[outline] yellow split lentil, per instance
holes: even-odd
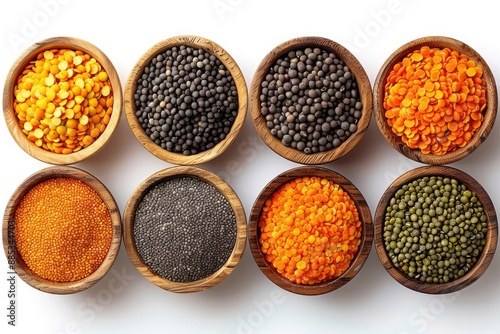
[[[33,272],[42,278],[56,282],[72,282],[86,277],[93,273],[101,264],[106,256],[111,244],[113,229],[109,209],[97,192],[87,184],[77,179],[66,177],[60,177],[46,180],[36,185],[27,192],[20,201],[15,212],[15,223],[14,232],[17,250],[25,263]]]
[[[424,154],[444,155],[468,144],[481,125],[484,117],[483,112],[486,106],[486,87],[482,76],[483,69],[465,55],[448,48],[432,48],[424,46],[410,53],[399,62],[395,64],[390,73],[385,84],[384,108],[388,124],[392,130],[408,147],[419,150]]]
[[[14,90],[14,108],[20,127],[27,138],[38,146],[48,151],[60,154],[67,154],[76,152],[92,144],[104,131],[109,122],[113,109],[113,96],[112,89],[108,74],[97,60],[90,55],[79,50],[59,49],[54,49],[40,52],[34,60],[30,61],[18,78]]]
[[[362,226],[356,206],[350,195],[338,185],[324,178],[314,177],[300,177],[281,185],[266,201],[262,209],[259,219],[260,236],[259,241],[261,249],[267,261],[283,276],[293,282],[300,284],[313,284],[323,282],[339,276],[347,270],[358,251],[361,240]]]

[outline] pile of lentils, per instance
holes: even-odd
[[[487,218],[481,203],[474,192],[470,190],[463,184],[452,178],[437,176],[419,178],[402,186],[395,194],[386,210],[383,235],[386,250],[395,267],[399,269],[409,277],[428,283],[446,283],[457,279],[463,276],[475,265],[482,253],[486,240],[488,225]]]
[[[339,146],[357,131],[357,123],[362,114],[362,105],[357,82],[354,75],[349,68],[336,54],[315,47],[291,51],[285,56],[279,59],[270,68],[261,84],[261,93],[260,98],[261,112],[272,135],[281,140],[282,144],[308,154],[327,151]]]
[[[174,282],[190,282],[206,278],[220,269],[229,258],[235,245],[237,230],[235,214],[229,202],[214,186],[195,177],[178,177],[157,183],[145,192],[137,208],[134,219],[134,239],[137,250],[146,265],[156,274]]]
[[[106,258],[113,238],[113,224],[109,209],[102,197],[89,185],[80,180],[68,177],[56,177],[42,181],[29,190],[20,200],[15,212],[15,227],[14,231],[17,251],[25,263],[33,273],[44,279],[55,282],[73,282],[86,278],[96,271]]]
[[[221,61],[214,55],[202,49],[182,45],[167,50],[155,56],[145,67],[137,82],[137,86],[134,96],[137,118],[143,129],[153,142],[165,150],[186,155],[196,154],[212,148],[225,138],[229,133],[238,113],[238,99],[236,85],[230,73]]]

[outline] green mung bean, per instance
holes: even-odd
[[[400,187],[389,201],[386,211],[383,232],[385,248],[394,266],[399,269],[410,278],[429,283],[446,283],[457,279],[463,276],[475,265],[482,253],[485,244],[488,227],[488,221],[481,203],[474,192],[454,178],[438,176],[428,176],[419,178]]]

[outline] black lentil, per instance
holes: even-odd
[[[481,203],[474,192],[470,190],[456,179],[438,176],[430,176],[417,179],[402,186],[391,199],[386,210],[383,233],[385,248],[394,266],[410,277],[426,283],[446,283],[462,277],[475,265],[482,253],[485,244],[488,227],[488,221]]]
[[[357,82],[354,75],[346,64],[334,53],[316,47],[290,51],[284,56],[280,58],[272,65],[262,81],[260,98],[261,112],[272,135],[281,140],[282,144],[308,154],[326,151],[339,146],[357,131],[357,124],[362,114],[362,106]]]
[[[146,66],[137,81],[134,97],[136,110],[136,115],[141,126],[150,139],[162,148],[169,151],[187,155],[196,154],[212,148],[225,138],[229,133],[238,113],[238,99],[236,85],[229,71],[216,56],[200,48],[181,45],[167,50],[152,58]]]
[[[171,281],[178,282],[191,282],[208,277],[222,267],[232,253],[236,240],[237,227],[235,215],[229,202],[213,185],[194,177],[178,177],[161,182],[151,187],[143,196],[136,210],[134,221],[134,239],[137,250],[146,265],[155,273]]]

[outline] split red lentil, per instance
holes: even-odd
[[[326,179],[317,177],[301,177],[285,183],[276,190],[265,203],[259,218],[260,237],[259,242],[267,261],[283,276],[293,282],[300,284],[313,284],[323,282],[339,276],[349,267],[357,252],[361,241],[362,226],[357,209],[353,200],[340,186]]]
[[[483,111],[486,106],[486,90],[485,83],[482,77],[483,69],[465,55],[448,48],[432,48],[424,46],[410,53],[399,62],[395,64],[388,77],[385,87],[384,107],[388,125],[392,128],[393,133],[400,137],[407,146],[414,149],[418,149],[425,154],[444,155],[468,144],[482,123],[483,119]]]
[[[78,50],[54,49],[38,53],[36,58],[28,64],[19,77],[14,88],[14,107],[21,129],[28,139],[47,151],[63,154],[67,154],[78,151],[92,144],[104,131],[111,118],[113,102],[113,94],[108,74],[97,60],[90,55]]]
[[[72,282],[87,277],[98,268],[105,258],[110,247],[113,232],[110,212],[103,200],[95,190],[80,180],[61,177],[46,180],[38,184],[28,191],[20,201],[15,212],[15,224],[14,231],[17,251],[29,268],[40,277],[55,282]]]

